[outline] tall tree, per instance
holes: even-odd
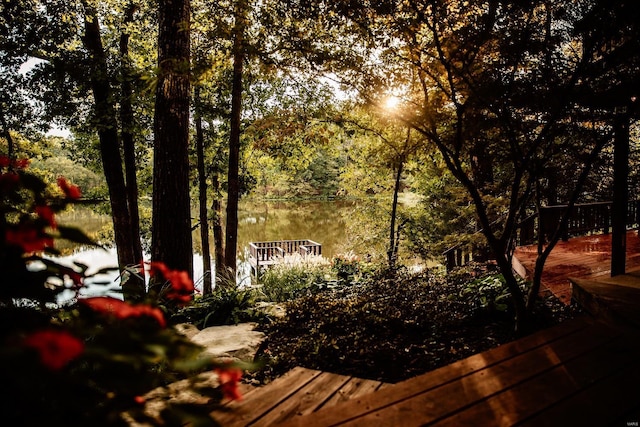
[[[154,126],[153,210],[152,217],[152,243],[151,252],[152,260],[161,261],[171,268],[187,271],[191,276],[193,272],[193,255],[191,229],[188,146],[189,139],[190,67],[190,0],[160,0],[158,7],[159,24],[158,43],[158,77],[156,95]]]
[[[383,171],[382,176],[389,176],[389,168],[392,173],[390,189],[392,199],[390,208],[387,247],[387,262],[392,267],[396,265],[401,235],[405,220],[400,221],[398,210],[402,180],[407,164],[416,153],[424,149],[425,139],[414,132],[393,117],[396,110],[395,97],[389,97],[385,104],[379,106],[371,105],[364,111],[353,109],[341,120],[346,128],[350,128],[355,132],[365,134],[364,143],[351,147],[352,157],[360,157],[360,168],[367,168],[367,174],[375,180],[375,185],[384,187],[383,179],[373,175],[372,170],[379,169]],[[360,177],[357,184],[362,185],[363,181]],[[394,105],[390,104],[388,100],[394,100]],[[370,192],[370,186],[365,189]]]
[[[199,216],[199,222],[203,264],[203,286],[202,293],[205,295],[212,293],[213,275],[211,260],[209,235],[209,224],[207,186],[207,176],[205,172],[205,139],[203,130],[200,93],[200,88],[196,87],[194,91],[195,116],[194,118],[196,130],[196,149],[198,180]]]
[[[134,232],[123,171],[118,132],[118,125],[112,90],[108,75],[106,54],[102,43],[100,26],[96,10],[90,4],[85,2],[84,7],[85,16],[84,25],[84,42],[90,57],[89,63],[91,86],[94,99],[96,124],[100,142],[100,148],[103,167],[108,186],[119,264],[121,268],[137,264],[141,259],[141,251],[138,234]],[[143,281],[133,274],[123,285],[125,297],[130,298],[138,298],[145,293]],[[133,202],[137,204],[137,198]]]
[[[232,81],[230,129],[229,142],[229,163],[227,183],[227,190],[228,194],[226,212],[225,255],[225,267],[235,275],[237,258],[238,207],[238,203],[240,195],[239,167],[240,159],[240,141],[242,110],[242,94],[243,68],[245,57],[244,37],[247,24],[247,4],[245,0],[237,0],[235,4],[235,23],[233,31],[234,42],[233,49],[233,74]]]
[[[140,261],[143,259],[140,230],[140,217],[138,203],[139,197],[137,177],[137,165],[135,153],[135,120],[133,108],[134,87],[133,82],[137,78],[132,67],[129,49],[130,34],[126,29],[134,20],[134,15],[138,8],[131,1],[126,7],[124,12],[123,23],[124,30],[120,35],[119,46],[121,83],[120,92],[120,118],[123,159],[125,174],[126,195],[130,233],[130,244],[132,248],[132,257]],[[138,291],[144,293],[145,289],[143,280],[140,276],[132,275],[128,280],[137,281]]]
[[[13,50],[24,58],[38,58],[39,62],[26,73],[24,90],[29,92],[31,110],[37,113],[37,120],[48,124],[59,123],[72,127],[81,125],[87,134],[98,135],[98,144],[76,147],[78,152],[90,152],[91,162],[104,171],[109,193],[115,240],[118,252],[118,263],[121,268],[138,264],[142,258],[137,216],[137,195],[130,190],[135,190],[136,164],[131,159],[133,130],[131,69],[127,62],[129,54],[129,29],[138,27],[133,18],[134,8],[130,6],[121,16],[119,4],[113,4],[113,11],[107,13],[100,2],[78,1],[70,2],[23,0],[12,4],[21,6],[5,10],[17,14],[12,16],[13,34],[25,34]],[[141,278],[131,275],[125,285],[126,296],[144,292],[144,284]],[[121,151],[124,142],[126,177],[123,168]],[[119,51],[111,48],[120,37]],[[120,28],[128,28],[119,33]]]

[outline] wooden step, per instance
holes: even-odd
[[[210,415],[223,426],[272,426],[293,418],[312,413],[322,408],[326,408],[351,399],[374,392],[386,386],[386,383],[314,370],[297,367],[265,386],[252,388],[246,392],[242,401],[232,402],[225,406],[225,410],[216,410]]]
[[[627,326],[640,329],[640,294],[640,278],[636,274],[628,274],[595,280],[579,279],[571,279],[572,285],[572,298],[589,313],[600,320],[619,326]]]

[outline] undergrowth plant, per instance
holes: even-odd
[[[265,314],[256,308],[256,304],[259,294],[255,288],[244,288],[216,286],[211,293],[201,297],[196,297],[191,304],[174,314],[171,318],[171,323],[190,323],[201,329],[213,326],[236,324],[243,322],[261,322],[265,320]]]
[[[260,274],[258,282],[262,296],[266,301],[277,302],[285,302],[309,292],[316,292],[336,282],[335,275],[333,275],[329,266],[325,263],[317,263],[300,261],[275,264]]]
[[[307,294],[288,303],[285,317],[277,320],[266,328],[267,339],[260,355],[266,365],[255,375],[257,379],[267,381],[297,366],[389,382],[401,381],[494,347],[514,338],[512,318],[495,307],[489,310],[489,303],[500,304],[505,299],[501,280],[485,267],[447,275],[437,269],[414,272],[401,266],[393,269],[381,269],[364,276],[361,281],[350,286],[340,286],[326,292]],[[536,313],[536,327],[545,328],[575,315],[575,310],[554,299],[545,299],[546,304]]]

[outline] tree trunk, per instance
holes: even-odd
[[[395,179],[390,225],[388,256],[388,262],[390,267],[394,267],[396,263],[397,259],[398,246],[395,238],[396,234],[396,223],[398,199],[399,192],[404,163],[404,159],[400,159]]]
[[[238,0],[236,6],[233,53],[234,57],[232,89],[232,102],[230,128],[228,182],[228,196],[226,214],[225,266],[235,278],[237,256],[238,203],[239,199],[239,167],[240,133],[242,98],[242,85],[244,54],[244,38],[246,6],[245,0]]]
[[[225,265],[225,259],[224,240],[222,222],[222,204],[220,199],[217,195],[212,202],[213,231],[215,264],[215,285],[222,283],[224,277]],[[213,175],[212,180],[212,186],[215,194],[218,195],[220,191],[219,172],[216,170]]]
[[[541,207],[542,196],[538,193],[536,201],[538,216],[538,239],[537,256],[532,284],[529,290],[526,305],[527,312],[530,314],[534,311],[536,301],[539,293],[544,266],[547,259],[553,249],[560,239],[566,232],[571,212],[582,191],[584,185],[594,163],[604,147],[608,139],[606,137],[599,140],[592,150],[577,180],[566,208],[556,228],[547,240],[544,230],[546,228],[542,222]]]
[[[207,177],[205,171],[204,144],[204,138],[202,126],[201,108],[200,101],[200,90],[197,86],[194,92],[196,136],[197,167],[198,175],[200,233],[202,249],[203,267],[203,288],[202,292],[204,296],[212,292],[212,271],[209,241],[209,230],[207,200]]]
[[[133,131],[134,127],[134,117],[132,105],[133,89],[131,79],[133,78],[130,63],[128,46],[129,40],[129,33],[123,33],[120,38],[121,72],[122,81],[121,86],[120,113],[121,129],[121,135],[123,150],[126,185],[126,194],[131,231],[131,242],[136,260],[141,263],[144,259],[140,237],[140,223],[138,203],[137,168],[135,156],[135,144]],[[131,274],[127,282],[132,291],[136,291],[142,296],[145,292],[145,283],[142,277]],[[130,4],[125,13],[125,23],[133,23],[133,17],[136,7]]]
[[[153,208],[152,219],[152,241],[151,254],[152,260],[164,262],[169,268],[187,271],[189,275],[193,276],[193,257],[191,228],[188,149],[189,139],[189,108],[190,86],[189,76],[190,54],[189,44],[190,40],[190,0],[160,0],[159,5],[158,61],[159,73],[156,92],[154,126]]]
[[[112,103],[111,87],[108,78],[106,58],[102,43],[99,24],[94,10],[85,4],[85,34],[83,39],[85,46],[90,54],[91,82],[95,105],[96,121],[100,144],[100,149],[104,172],[109,192],[115,239],[117,250],[119,267],[122,268],[136,264],[139,260],[135,253],[131,238],[132,234],[127,201],[125,184],[118,139],[118,126],[115,109]],[[123,284],[125,299],[139,292],[139,288],[132,283],[127,282]]]

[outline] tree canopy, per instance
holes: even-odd
[[[527,297],[509,268],[520,222],[545,205],[602,199],[611,195],[614,151],[611,144],[622,109],[628,124],[635,120],[638,85],[638,6],[624,1],[605,2],[600,0],[511,2],[492,0],[411,2],[396,0],[369,2],[336,1],[226,2],[164,2],[21,0],[3,3],[0,52],[1,83],[0,124],[9,151],[16,141],[52,124],[66,125],[75,135],[68,143],[72,159],[103,173],[108,185],[118,247],[130,248],[120,264],[136,263],[139,219],[131,207],[138,205],[137,180],[141,180],[141,196],[152,195],[153,211],[151,253],[175,268],[191,269],[191,229],[201,223],[208,230],[208,199],[211,205],[216,251],[226,249],[226,258],[216,257],[217,263],[236,268],[237,201],[243,194],[318,196],[329,197],[384,192],[395,195],[405,187],[424,196],[418,210],[396,221],[397,196],[393,199],[388,237],[391,255],[403,224],[416,251],[429,255],[456,241],[488,250],[501,268],[523,320],[535,299],[536,283]],[[191,219],[191,180],[200,182],[200,221]],[[539,254],[540,269],[561,233],[559,228]],[[20,68],[29,57],[42,60],[26,73]],[[191,149],[190,132],[198,139],[198,150]],[[399,100],[394,108],[384,108],[389,97]],[[222,216],[222,200],[227,192],[226,215]],[[222,219],[226,219],[226,245],[222,235]],[[631,160],[637,155],[632,143]]]

